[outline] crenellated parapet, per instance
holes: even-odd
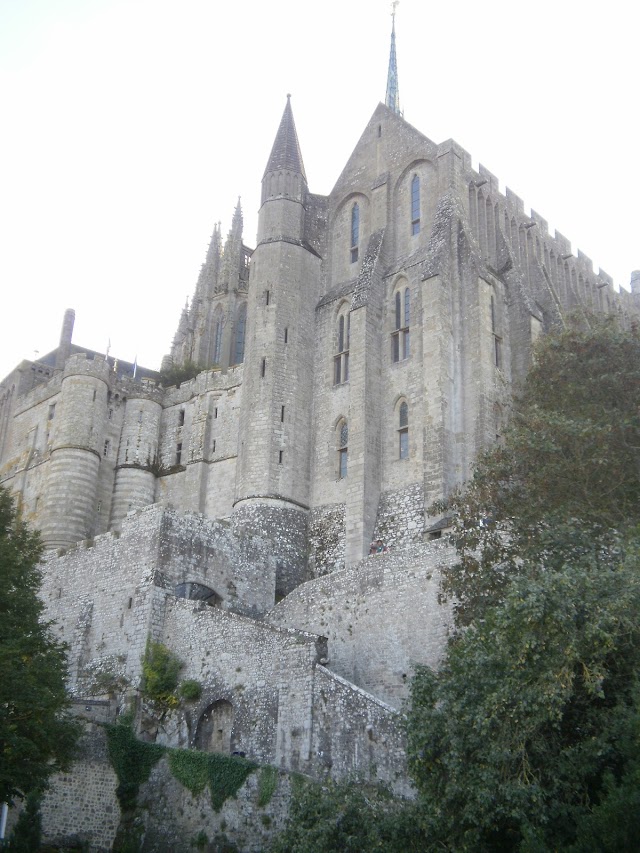
[[[550,233],[547,220],[534,210],[527,214],[523,200],[507,187],[504,194],[500,193],[497,179],[480,164],[477,172],[469,168],[464,177],[468,190],[468,207],[471,229],[476,239],[480,255],[488,267],[498,272],[506,269],[501,247],[506,249],[510,266],[519,269],[522,282],[548,323],[564,317],[568,312],[580,308],[598,312],[622,314],[624,321],[640,309],[623,289],[616,291],[612,278],[603,270],[594,271],[592,260],[580,250],[573,254],[570,241],[558,231]]]

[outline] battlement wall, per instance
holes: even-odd
[[[468,186],[468,207],[471,225],[483,258],[498,271],[505,263],[504,248],[524,273],[524,282],[534,290],[539,289],[538,276],[543,287],[548,287],[560,313],[574,309],[580,305],[594,311],[620,314],[624,322],[630,314],[640,314],[640,303],[634,294],[623,288],[615,288],[612,277],[602,269],[595,273],[592,260],[579,249],[573,255],[570,241],[557,230],[551,235],[547,220],[533,209],[527,213],[522,199],[508,187],[501,194],[498,179],[481,164],[475,172],[466,159],[467,167],[464,179]]]

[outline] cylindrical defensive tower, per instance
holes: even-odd
[[[65,547],[92,536],[97,507],[96,502],[99,470],[106,426],[110,370],[104,359],[88,360],[84,354],[67,359],[56,416],[48,475],[45,489],[41,531],[45,546],[49,548]]]
[[[117,464],[114,495],[111,516],[111,527],[118,530],[127,512],[144,507],[154,502],[156,481],[154,470],[157,463],[158,448],[162,408],[159,401],[162,393],[159,389],[151,388],[145,389],[141,383],[136,383],[137,389],[127,398]]]

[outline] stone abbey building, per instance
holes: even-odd
[[[192,299],[183,312],[162,371],[198,365],[197,376],[167,388],[160,375],[73,344],[73,311],[65,314],[59,348],[38,362],[22,362],[0,385],[0,484],[14,493],[24,517],[40,529],[47,549],[43,595],[70,648],[71,686],[76,697],[104,700],[116,690],[135,692],[147,637],[164,642],[184,660],[184,675],[202,682],[203,698],[168,730],[147,725],[146,735],[176,745],[245,753],[258,761],[310,774],[374,778],[405,790],[403,742],[396,719],[415,661],[436,665],[446,637],[448,614],[437,602],[438,566],[451,558],[428,507],[467,479],[475,456],[499,437],[511,388],[526,374],[536,337],[580,307],[615,315],[626,325],[640,313],[640,273],[633,273],[630,292],[614,290],[612,280],[533,212],[511,191],[499,192],[497,180],[453,140],[435,144],[400,115],[393,48],[386,103],[378,105],[329,196],[315,195],[308,184],[289,98],[266,161],[255,249],[245,244],[239,203],[225,241],[216,226]],[[112,825],[86,825],[91,843],[107,845]],[[370,542],[382,538],[389,552],[369,558]]]

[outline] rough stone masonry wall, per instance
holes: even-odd
[[[196,797],[172,775],[167,757],[163,757],[154,767],[147,782],[141,786],[138,796],[138,814],[144,823],[142,850],[146,853],[171,853],[193,851],[195,840],[204,833],[210,843],[232,841],[242,853],[259,853],[267,848],[272,837],[282,829],[288,813],[291,790],[290,776],[283,771],[278,774],[275,791],[267,804],[259,805],[261,768],[250,775],[235,796],[226,800],[218,813],[214,810],[208,788]],[[93,853],[106,853],[112,848],[120,818],[120,809],[115,793],[118,782],[108,757],[105,730],[100,726],[88,725],[82,740],[82,756],[68,773],[57,775],[44,798],[41,810],[43,818],[43,840],[47,843],[67,844],[79,840],[85,842]]]
[[[345,563],[345,504],[335,504],[316,507],[311,510],[309,524],[309,569],[311,577],[318,577],[343,568]]]
[[[412,796],[412,791],[407,772],[404,731],[400,715],[396,710],[322,666],[316,666],[313,703],[313,741],[316,766],[315,775],[321,775],[323,771],[332,778],[346,780],[356,779],[374,784],[384,784],[398,796]]]
[[[380,498],[374,536],[374,540],[381,539],[387,547],[421,541],[423,536],[424,528],[424,490],[421,483],[416,483],[408,487],[397,490],[383,492]]]
[[[49,843],[68,843],[75,839],[80,839],[88,844],[92,853],[100,853],[111,849],[120,819],[120,810],[116,795],[117,778],[108,758],[105,728],[94,724],[87,724],[79,745],[80,758],[69,772],[55,776],[49,790],[45,793],[41,807],[44,839]]]
[[[292,756],[286,745],[286,734],[281,727],[284,718],[302,731],[309,732],[313,671],[313,665],[320,656],[326,654],[326,645],[315,636],[279,628],[199,604],[170,597],[167,601],[163,629],[158,637],[185,663],[180,678],[197,680],[203,685],[202,697],[185,720],[186,727],[176,736],[170,732],[158,738],[170,746],[189,746],[198,740],[198,722],[213,703],[222,700],[231,704],[233,711],[230,749],[246,753],[247,757],[262,763],[276,764],[284,768],[310,772],[307,754],[292,764]],[[290,685],[298,686],[301,690],[290,690]]]
[[[125,517],[121,535],[105,534],[92,541],[80,543],[61,557],[50,555],[44,559],[42,596],[47,607],[47,617],[56,621],[58,637],[70,644],[69,662],[74,691],[95,693],[110,680],[125,679],[136,685],[140,672],[140,662],[149,632],[155,624],[162,625],[166,592],[173,592],[177,584],[192,581],[206,585],[220,595],[220,607],[259,614],[273,604],[275,569],[270,561],[266,544],[257,537],[246,537],[238,543],[226,525],[195,516],[180,517],[156,505]]]
[[[264,499],[260,501],[242,501],[236,505],[232,519],[232,530],[240,541],[249,534],[259,535],[270,540],[271,552],[276,562],[276,585],[275,592],[277,600],[288,594],[299,584],[308,579],[307,552],[308,513],[304,510],[296,508],[286,501]]]
[[[419,663],[437,667],[443,653],[450,623],[450,608],[438,603],[441,566],[451,564],[456,558],[454,548],[439,541],[394,548],[384,555],[369,557],[351,567],[306,583],[277,605],[267,618],[271,623],[325,635],[328,639],[329,658],[327,666],[334,672],[396,708],[406,699],[413,664]]]

